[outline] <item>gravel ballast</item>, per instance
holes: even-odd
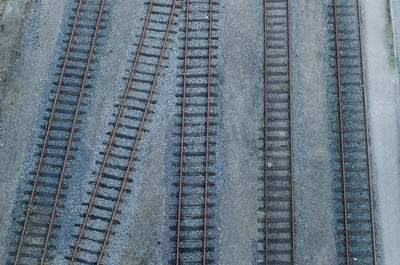
[[[209,197],[207,258],[215,264],[259,264],[264,258],[265,215],[264,186],[264,32],[263,1],[216,1],[214,5],[212,51]],[[331,48],[333,41],[332,0],[316,1],[292,1],[290,9],[293,131],[295,236],[295,260],[298,265],[338,265],[341,261],[342,241],[339,210],[342,203],[337,196],[341,191],[334,179],[338,177],[336,96],[332,95],[334,69]],[[184,45],[186,14],[186,1],[178,1],[172,29],[153,98],[123,198],[103,259],[103,264],[173,264],[176,257],[176,245],[182,111]],[[1,107],[0,142],[0,254],[0,265],[13,261],[28,200],[43,143],[43,138],[54,94],[55,81],[59,78],[60,59],[65,53],[71,26],[71,18],[75,13],[78,0],[41,0],[32,2],[21,43]],[[48,252],[48,264],[68,264],[99,173],[136,55],[150,1],[130,0],[107,1],[82,104]],[[390,63],[392,52],[388,32],[388,14],[386,0],[362,1],[363,50],[370,136],[371,166],[374,195],[378,264],[394,265],[400,258],[397,250],[400,246],[399,198],[398,106],[399,79],[396,70]],[[181,259],[202,259],[202,235],[203,183],[202,160],[205,155],[205,135],[197,126],[205,121],[206,92],[203,96],[187,97],[188,113],[185,146],[183,201],[195,210],[182,213]],[[200,41],[189,40],[189,63],[198,67],[189,69],[188,93],[206,91],[208,74],[208,0],[199,0],[191,2],[192,27],[189,36],[198,36]],[[0,89],[3,83],[9,55],[26,2],[10,0],[0,23],[10,23],[0,30]],[[164,36],[165,20],[174,0],[156,0],[149,30],[157,36]],[[96,251],[105,236],[99,233],[94,240],[83,238],[78,258],[90,260],[98,259]],[[151,87],[150,66],[140,66],[131,93],[131,97],[140,97],[142,82]],[[163,40],[159,38],[146,47],[146,52],[153,51],[142,63],[150,65],[147,60],[157,60]],[[105,220],[90,218],[90,228],[104,229]],[[101,194],[113,197],[116,192],[103,189]],[[78,32],[90,35],[92,28],[80,28]],[[83,12],[82,19],[98,15],[93,11],[89,16]],[[103,185],[111,185],[114,180],[104,179]],[[135,106],[125,113],[140,112]],[[118,172],[110,167],[106,174]],[[92,4],[101,0],[83,0]],[[350,52],[344,51],[342,56],[350,56]],[[117,139],[117,144],[129,141]],[[127,155],[121,151],[115,157]],[[130,126],[136,126],[137,118]],[[123,128],[118,132],[129,132]],[[57,132],[62,135],[70,132]]]

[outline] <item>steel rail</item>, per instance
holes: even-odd
[[[120,204],[125,190],[126,184],[128,181],[131,171],[133,171],[132,167],[135,157],[137,151],[137,147],[144,129],[144,126],[148,112],[149,112],[152,101],[152,97],[154,93],[158,78],[161,69],[167,46],[169,37],[173,23],[173,19],[175,15],[177,0],[174,0],[167,30],[164,40],[162,50],[152,85],[151,91],[148,99],[147,104],[141,123],[138,133],[137,139],[135,141],[131,156],[129,162],[124,178],[122,186],[119,193],[118,197],[108,229],[97,264],[100,265],[102,258],[104,255],[106,246],[108,241],[111,234],[112,228],[115,221],[118,210]]]
[[[177,232],[176,256],[176,263],[174,264],[179,265],[180,255],[180,249],[181,219],[182,197],[183,178],[184,154],[184,141],[185,135],[184,131],[185,125],[186,96],[187,84],[187,75],[188,53],[188,45],[189,23],[189,19],[190,11],[189,13],[190,4],[190,0],[187,0],[186,7],[186,17],[185,40],[185,47],[184,64],[183,87],[182,117],[181,135],[180,158],[179,184],[178,203],[178,209]]]
[[[212,26],[213,20],[212,22],[213,6],[213,0],[210,0],[209,5],[210,3],[209,14],[209,36],[208,59],[208,76],[207,109],[206,135],[206,145],[205,178],[204,202],[204,210],[203,233],[203,265],[205,265],[207,261],[207,221],[208,199],[208,194],[209,162],[209,146],[210,124],[210,112],[211,86],[212,56]]]
[[[113,131],[102,165],[99,175],[98,179],[91,197],[90,203],[83,223],[81,227],[81,230],[77,240],[71,260],[70,265],[74,264],[79,248],[82,239],[88,222],[92,207],[93,207],[96,196],[108,161],[115,138],[123,113],[134,78],[141,53],[143,47],[144,39],[146,35],[150,19],[150,15],[154,4],[154,0],[151,0],[147,14],[137,53],[126,89],[123,100]]]
[[[5,96],[8,89],[10,76],[15,63],[17,52],[17,48],[18,50],[22,37],[24,28],[29,12],[31,8],[32,0],[28,0],[23,17],[23,18],[20,24],[16,42],[13,48],[12,55],[9,68],[6,75],[5,80],[4,86],[1,92],[0,105],[0,115],[2,111],[2,102]],[[4,3],[4,7],[1,14],[0,19],[0,25],[2,22],[3,18],[8,2],[8,1]]]
[[[348,265],[350,265],[349,235],[348,228],[348,217],[347,200],[346,177],[345,151],[344,132],[343,108],[342,103],[342,91],[341,70],[340,57],[339,42],[338,15],[337,4],[337,0],[333,0],[334,6],[335,33],[336,53],[337,77],[338,96],[339,118],[340,126],[341,158],[342,176],[343,194],[344,216],[344,223],[345,241],[346,263]]]
[[[16,265],[18,262],[24,238],[26,229],[29,219],[30,214],[32,207],[33,200],[38,182],[39,176],[48,141],[52,123],[54,116],[55,110],[60,92],[63,79],[67,63],[69,57],[69,53],[71,48],[74,35],[82,3],[82,0],[80,0],[77,9],[73,25],[72,30],[63,65],[62,70],[56,92],[55,98],[53,102],[52,109],[49,120],[49,123],[46,132],[44,142],[42,149],[38,166],[36,173],[34,182],[31,194],[25,219],[18,246],[15,260],[13,265]]]
[[[41,265],[44,265],[48,245],[50,238],[56,211],[60,193],[62,186],[69,157],[69,153],[71,148],[73,137],[79,112],[81,101],[83,97],[85,87],[91,61],[96,41],[97,34],[99,29],[102,14],[104,8],[105,0],[102,0],[100,8],[92,41],[85,71],[81,87],[77,105],[69,138],[68,143],[61,174],[54,203],[46,240],[43,252],[41,261]]]
[[[369,139],[368,125],[367,112],[368,114],[367,108],[367,104],[365,86],[365,82],[363,66],[363,43],[362,39],[361,18],[361,11],[360,0],[357,0],[357,8],[358,28],[359,32],[360,54],[361,75],[362,95],[364,110],[364,118],[365,130],[366,140],[365,140],[367,151],[367,168],[369,185],[368,186],[369,191],[370,209],[371,226],[372,232],[371,238],[372,242],[373,260],[373,264],[376,265],[376,249],[374,217],[373,204],[372,184],[370,162]]]
[[[268,24],[267,4],[268,0],[264,0],[264,140],[265,138],[264,145],[265,150],[264,155],[265,179],[265,239],[265,264],[268,265],[268,221],[269,223],[268,216],[268,158],[268,154],[267,150],[268,144],[268,110],[267,112],[268,106],[268,71],[267,67],[268,59],[268,51],[267,47],[268,43],[268,29],[267,22]]]
[[[291,75],[292,77],[291,56],[291,46],[290,15],[290,1],[292,0],[287,0],[287,20],[288,42],[288,77],[289,87],[288,91],[289,103],[289,119],[290,119],[289,123],[290,129],[289,127],[290,141],[290,162],[291,194],[291,225],[292,231],[291,229],[292,257],[292,265],[295,265],[295,220],[294,205],[295,207],[294,200],[294,176],[293,153],[293,138],[292,133],[293,129],[292,108],[292,82]]]

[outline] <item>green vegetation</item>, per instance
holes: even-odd
[[[387,28],[387,36],[390,46],[394,47],[394,40],[393,29],[391,25],[390,24]],[[395,67],[396,59],[394,55],[392,55],[391,57],[390,55],[390,64],[394,69]],[[393,54],[393,52],[391,53]]]
[[[387,28],[387,36],[389,40],[389,42],[392,46],[393,45],[394,39],[392,26],[390,24]]]
[[[395,67],[395,58],[396,57],[392,56],[390,58],[390,63],[393,68]]]

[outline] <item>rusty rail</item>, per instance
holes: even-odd
[[[210,110],[211,88],[211,82],[212,60],[212,28],[213,0],[210,0],[209,17],[209,36],[208,59],[208,76],[207,109],[206,135],[206,157],[205,180],[204,203],[204,215],[203,238],[203,265],[205,265],[207,260],[207,221],[208,199],[208,188],[209,166],[209,146],[210,124]]]
[[[265,253],[264,259],[266,265],[269,264],[269,257],[268,228],[269,224],[268,211],[268,193],[269,185],[268,187],[269,176],[268,167],[269,169],[268,160],[269,155],[268,152],[268,133],[269,135],[268,126],[268,89],[269,85],[268,74],[268,15],[267,13],[269,0],[264,0],[263,4],[264,10],[263,9],[264,21],[264,140],[264,145],[265,151],[264,156],[265,178],[265,191],[264,195],[265,199]],[[290,194],[291,198],[290,202],[291,228],[291,264],[295,265],[295,225],[294,202],[294,182],[293,177],[294,173],[293,164],[293,144],[292,129],[293,125],[292,116],[292,101],[291,62],[291,44],[290,21],[290,0],[287,0],[287,7],[286,11],[287,19],[287,37],[288,59],[287,63],[288,81],[288,94],[289,102],[288,106],[289,118],[289,128],[290,168],[289,170],[290,174]]]
[[[268,114],[267,110],[268,106],[268,71],[267,67],[268,59],[268,51],[267,47],[268,41],[268,28],[267,24],[268,20],[267,9],[267,4],[268,0],[264,0],[263,5],[264,3],[263,13],[264,11],[264,140],[265,138],[264,145],[265,150],[264,155],[265,179],[265,226],[265,264],[267,265],[268,261],[268,217],[267,213],[268,205],[268,154],[267,150],[268,142]]]
[[[207,68],[208,66],[207,81],[207,102],[206,135],[205,167],[204,201],[203,233],[202,264],[207,264],[207,222],[208,200],[209,165],[209,145],[210,125],[211,89],[212,85],[211,81],[212,73],[212,29],[213,1],[210,0],[209,5],[209,16],[208,51],[208,61]],[[189,35],[190,9],[190,0],[186,0],[186,17],[185,40],[185,46],[183,84],[182,120],[181,131],[180,159],[179,180],[178,202],[177,231],[176,256],[175,263],[176,265],[180,264],[180,244],[181,226],[182,200],[183,178],[184,157],[185,127],[186,94],[187,90],[188,50]]]
[[[364,113],[365,131],[366,139],[367,157],[368,177],[369,183],[368,187],[369,191],[369,199],[371,204],[370,211],[371,225],[372,233],[371,238],[372,242],[373,260],[373,264],[376,264],[376,250],[375,243],[376,245],[375,232],[374,216],[373,205],[372,182],[371,175],[370,160],[369,139],[367,111],[365,84],[364,78],[363,63],[363,43],[362,39],[361,18],[361,11],[360,0],[357,0],[357,8],[358,28],[359,32],[360,52],[361,75],[362,91],[363,97]]]
[[[14,263],[16,265],[18,261],[21,251],[23,241],[30,214],[32,207],[33,199],[35,194],[41,168],[46,149],[47,144],[56,107],[64,75],[67,63],[69,57],[69,53],[71,48],[77,22],[79,17],[80,9],[82,4],[82,0],[80,0],[78,5],[72,30],[62,69],[59,82],[57,88],[56,94],[53,103],[48,126],[46,132],[44,142],[42,149],[38,166],[36,173],[34,182],[31,194],[25,219],[22,230],[20,239],[18,245],[16,256]]]
[[[291,236],[292,250],[292,264],[295,265],[295,220],[294,205],[295,207],[294,198],[294,174],[293,151],[293,133],[292,104],[292,82],[291,77],[292,73],[291,60],[291,45],[290,16],[290,0],[288,0],[287,5],[287,18],[288,40],[288,77],[289,87],[288,91],[289,101],[289,116],[290,122],[289,126],[290,126],[289,132],[290,136],[290,163],[291,185],[291,220],[292,232]]]
[[[83,97],[85,87],[91,61],[96,41],[96,39],[99,28],[105,2],[105,0],[102,0],[94,33],[86,66],[84,76],[81,87],[77,105],[69,138],[68,143],[61,174],[58,186],[51,217],[47,235],[41,261],[41,265],[43,265],[45,261],[46,254],[47,248],[50,238],[53,224],[56,212],[58,202],[60,193],[62,186],[66,168],[69,157],[69,153],[71,148],[73,137],[79,112],[81,101]]]
[[[137,67],[143,45],[144,40],[147,30],[150,18],[151,11],[155,0],[151,0],[145,23],[140,42],[137,53],[131,73],[130,77],[125,93],[124,97],[117,119],[105,156],[94,190],[92,194],[90,203],[88,207],[88,210],[83,223],[81,227],[81,231],[78,237],[71,260],[70,265],[74,264],[77,254],[79,250],[79,246],[83,237],[86,226],[89,219],[90,213],[92,208],[94,204],[95,198],[101,182],[107,163],[108,158],[110,155],[111,151],[117,131],[126,103]]]
[[[342,92],[341,69],[340,58],[339,41],[338,18],[337,1],[333,0],[334,2],[334,9],[335,31],[336,55],[337,77],[338,96],[339,100],[338,102],[339,108],[340,135],[341,155],[342,178],[343,192],[344,216],[344,223],[345,241],[346,263],[348,265],[350,264],[349,236],[348,227],[348,218],[347,201],[346,178],[345,152],[344,131],[343,111],[342,100]]]
[[[132,171],[132,166],[137,150],[137,146],[143,131],[146,118],[150,108],[157,81],[157,77],[159,76],[169,37],[177,4],[177,0],[174,0],[169,21],[168,28],[166,33],[160,58],[158,64],[151,90],[139,129],[138,134],[133,147],[129,162],[118,197],[102,247],[97,264],[101,264],[102,259],[105,253],[105,249],[111,234],[112,228],[115,221],[119,206],[121,202],[125,189],[126,184],[128,181],[130,172]],[[117,119],[107,150],[94,190],[92,194],[90,203],[78,238],[70,264],[74,264],[79,248],[80,243],[83,237],[90,214],[102,179],[116,134],[128,97],[137,67],[150,19],[152,8],[154,4],[154,0],[151,0],[148,11],[143,31],[137,53],[123,101]]]
[[[180,245],[181,223],[182,199],[183,176],[184,156],[184,141],[185,135],[184,131],[185,127],[185,119],[186,101],[187,79],[188,50],[188,45],[189,23],[189,17],[190,13],[189,10],[190,4],[190,0],[187,0],[186,7],[186,17],[185,40],[185,47],[184,64],[183,87],[182,117],[181,136],[180,154],[180,158],[179,181],[178,203],[178,207],[177,233],[176,256],[176,260],[175,265],[179,265],[180,255]]]
[[[177,0],[174,0],[167,31],[165,37],[161,54],[154,79],[149,97],[147,103],[147,104],[139,130],[138,135],[133,148],[128,167],[124,177],[123,183],[117,200],[106,236],[103,245],[100,255],[99,260],[97,264],[100,265],[101,260],[105,252],[105,249],[112,230],[112,227],[116,219],[116,216],[118,212],[119,205],[121,202],[122,198],[125,188],[126,184],[128,181],[130,172],[132,171],[132,165],[134,161],[137,150],[138,143],[143,132],[144,128],[144,123],[145,125],[147,115],[150,109],[153,94],[154,94],[157,81],[157,77],[159,76],[169,37],[170,34],[177,3]]]

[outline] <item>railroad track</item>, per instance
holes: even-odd
[[[89,202],[84,204],[88,209],[82,216],[82,220],[76,225],[80,227],[77,240],[73,246],[73,254],[67,257],[71,264],[77,263],[82,264],[100,264],[105,254],[107,244],[111,236],[113,225],[118,222],[117,217],[121,201],[129,181],[138,148],[138,144],[145,128],[146,120],[153,102],[152,97],[155,92],[157,81],[160,74],[174,20],[175,12],[177,8],[177,0],[152,0],[145,3],[148,7],[143,29],[134,58],[133,65],[125,92],[119,105],[115,106],[117,110],[116,121],[111,124],[112,128],[109,134],[112,138],[104,144],[105,152],[101,153],[104,157],[103,161],[98,161],[101,166],[96,183],[88,183],[94,188],[89,193],[91,197]]]
[[[28,206],[23,222],[13,264],[43,264],[50,261],[52,257],[48,252],[55,247],[51,243],[53,228],[59,227],[54,224],[58,207],[65,196],[64,192],[66,184],[71,177],[68,173],[67,165],[74,157],[73,153],[77,150],[77,144],[80,138],[77,134],[81,131],[81,116],[86,113],[86,104],[82,100],[89,96],[86,90],[91,89],[90,80],[93,76],[92,62],[96,63],[93,57],[97,39],[103,37],[101,33],[105,28],[100,25],[107,13],[104,0],[91,1],[82,0],[76,1],[76,7],[69,11],[68,27],[69,31],[63,37],[64,55],[59,57],[57,68],[59,72],[50,92],[52,98],[48,98],[52,105],[46,109],[43,126],[44,134],[40,135],[41,142],[39,145],[37,169],[32,174],[34,178],[29,180],[30,190],[24,191],[29,197],[28,201],[22,202]]]
[[[286,0],[264,0],[265,62],[264,74],[265,88],[264,161],[264,172],[265,178],[261,180],[264,186],[263,206],[259,208],[263,211],[259,223],[259,230],[264,234],[258,248],[259,254],[258,264],[295,264],[294,251],[294,212],[293,189],[293,169],[292,136],[291,83],[291,72],[290,33],[289,29],[290,21],[290,3]]]
[[[335,171],[333,192],[335,201],[335,212],[337,232],[336,236],[338,253],[337,258],[337,264],[376,264],[374,224],[372,194],[371,189],[371,178],[369,162],[368,137],[362,57],[362,49],[360,25],[360,12],[359,1],[353,0],[333,0],[329,7],[331,11],[329,18],[330,29],[330,65],[331,71],[329,91],[332,114],[330,121],[332,132],[331,140],[334,151],[333,163]]]
[[[175,154],[177,159],[176,170],[178,175],[174,182],[174,190],[171,196],[177,201],[170,217],[173,222],[171,226],[172,233],[171,242],[175,243],[172,253],[171,264],[209,264],[216,263],[215,248],[215,205],[216,193],[215,189],[216,173],[213,167],[215,163],[215,142],[213,138],[216,133],[216,121],[217,113],[214,109],[217,105],[218,88],[216,82],[215,66],[213,59],[217,59],[218,37],[214,32],[218,26],[220,1],[198,0],[194,1],[186,0],[183,5],[184,13],[184,24],[181,51],[182,71],[178,76],[183,79],[181,92],[177,94],[178,103],[181,107],[181,113],[177,113],[177,142],[179,153]]]

